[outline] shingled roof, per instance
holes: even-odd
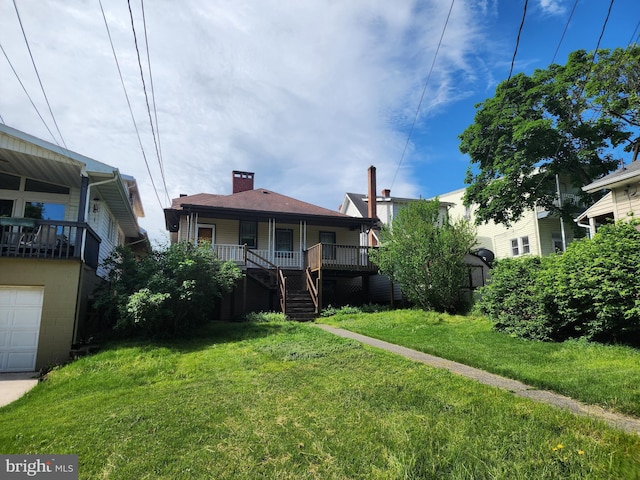
[[[222,195],[202,193],[176,198],[172,200],[172,208],[164,211],[168,227],[171,231],[171,224],[176,225],[175,216],[196,212],[214,218],[265,220],[269,218],[275,218],[281,221],[297,222],[303,220],[325,225],[348,226],[352,228],[357,228],[361,225],[371,223],[370,219],[353,217],[345,214],[295,199],[263,188],[259,188],[226,195]]]

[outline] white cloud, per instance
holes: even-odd
[[[439,0],[394,2],[365,0],[300,2],[292,0],[182,1],[157,0],[145,3],[145,10],[165,172],[170,197],[201,192],[230,193],[232,169],[256,171],[256,185],[330,208],[337,208],[345,191],[365,191],[367,166],[377,165],[379,188],[390,187],[450,5]],[[99,7],[95,2],[67,2],[60,0],[43,0],[36,3],[20,2],[21,16],[52,107],[69,148],[114,166],[138,178],[148,218],[141,222],[155,239],[163,234],[164,221],[138,146]],[[482,47],[482,15],[495,11],[495,2],[459,2],[455,4],[428,87],[420,119],[429,118],[451,102],[468,95],[477,78],[472,54]],[[162,186],[148,121],[126,3],[102,2],[156,187]],[[4,59],[0,58],[0,113],[7,124],[47,140],[51,140],[26,99]],[[0,40],[42,112],[46,112],[10,1],[0,4],[3,25]],[[402,165],[393,188],[398,195],[417,195],[409,157]],[[139,46],[145,47],[140,12],[134,10]],[[542,1],[543,8],[552,9],[556,2]]]
[[[550,15],[561,15],[565,13],[566,9],[562,4],[562,0],[538,0],[543,13]]]

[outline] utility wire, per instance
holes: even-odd
[[[562,34],[551,61],[551,64],[555,63],[554,62],[567,31],[572,18],[577,6],[579,0],[575,0],[573,6]]]
[[[139,130],[136,123],[132,108],[123,78],[113,43],[110,31],[104,10],[102,5],[102,1],[98,0],[105,25],[113,54],[127,103],[131,117],[141,150],[142,154],[156,197],[162,210],[164,208],[161,201],[153,178],[140,136]]]
[[[158,145],[153,121],[144,77],[143,70],[137,38],[130,0],[127,0],[130,17],[132,32],[133,32],[134,42],[143,89],[149,121],[151,128],[155,149],[156,154],[160,168],[161,176],[166,194],[167,188],[165,178],[160,157]]]
[[[39,83],[55,127],[65,148],[67,148],[65,141],[61,132],[59,128],[51,107],[50,103],[48,99],[40,76],[31,50],[28,42],[27,37],[19,12],[17,5],[15,0],[13,2],[17,16],[27,48],[32,63]]]
[[[62,149],[53,133],[52,132],[29,94],[26,88],[9,58],[5,50],[0,43],[0,49],[4,55],[9,65],[21,86],[23,90],[40,119],[58,147]]]
[[[417,121],[421,106],[423,102],[427,87],[435,65],[436,61],[443,39],[451,14],[455,0],[452,0],[441,34],[434,56],[430,69],[426,78],[420,99],[414,117],[412,124],[405,143],[404,148],[394,174],[390,188],[392,188],[401,165],[403,161],[412,135]]]
[[[154,86],[151,66],[149,45],[148,40],[145,11],[144,6],[144,0],[141,0],[141,5],[143,24],[148,69],[151,91],[152,102],[154,114],[155,123],[158,145],[158,155],[163,182],[165,181],[164,162],[162,152],[160,135],[159,126],[155,96]],[[165,183],[165,192],[168,202],[171,203],[171,200]]]
[[[640,32],[637,36],[636,33],[640,27],[640,20],[639,20],[636,26],[628,43],[628,46],[632,46],[633,44],[637,43],[639,36],[640,38]]]

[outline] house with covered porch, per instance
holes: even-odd
[[[290,317],[301,320],[312,318],[325,306],[368,301],[367,279],[378,270],[369,260],[368,246],[360,246],[360,235],[373,227],[375,218],[356,218],[292,198],[264,188],[254,188],[254,172],[232,171],[232,193],[228,195],[207,194],[183,195],[173,200],[171,208],[165,210],[166,225],[172,242],[185,241],[210,244],[220,260],[236,262],[245,272],[244,280],[220,306],[220,317],[226,320],[248,312],[281,310]]]
[[[85,341],[94,333],[97,321],[91,314],[90,303],[94,290],[107,277],[102,262],[119,244],[131,244],[143,250],[149,241],[138,225],[138,218],[145,215],[135,178],[121,174],[116,168],[7,126],[0,123],[0,372],[33,371],[68,360],[74,344]]]

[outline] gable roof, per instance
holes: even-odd
[[[179,215],[198,212],[217,218],[243,219],[260,221],[269,218],[275,218],[279,221],[290,221],[297,222],[301,220],[311,221],[315,224],[343,226],[357,228],[363,224],[373,223],[371,219],[354,217],[302,201],[263,188],[259,188],[228,195],[223,195],[202,193],[172,199],[172,209],[165,209],[165,216],[167,220],[167,228],[171,231],[177,227],[175,219]]]
[[[640,178],[640,159],[624,166],[620,169],[605,176],[583,187],[582,190],[588,193],[593,193],[605,188],[607,189],[611,189],[632,183]]]
[[[360,193],[347,192],[344,197],[349,200],[354,206],[362,217],[366,217],[368,214],[368,195]],[[395,197],[386,197],[377,195],[376,200],[377,204],[389,202],[399,204],[404,204],[414,202],[420,200],[415,198]],[[449,207],[455,205],[450,202],[440,201],[441,206]],[[429,200],[433,200],[436,198],[428,199]]]

